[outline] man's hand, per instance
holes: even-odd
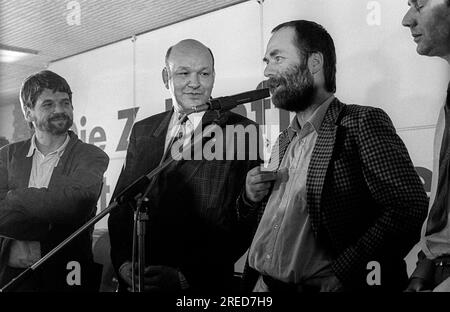
[[[425,279],[418,277],[413,277],[410,281],[408,286],[405,292],[418,292],[427,290],[426,288],[426,284]]]
[[[121,278],[125,281],[128,286],[131,286],[132,284],[132,267],[131,262],[126,261],[119,269],[119,274]]]
[[[149,292],[153,291],[174,292],[180,291],[181,289],[180,281],[178,271],[174,268],[166,266],[149,266],[145,268],[144,275],[144,291]],[[131,291],[132,281],[132,274],[131,269],[132,267],[130,262],[126,262],[125,264],[121,266],[119,273],[122,278],[129,286],[128,291]],[[136,289],[138,284],[138,279],[137,268],[135,271],[135,277]]]
[[[251,201],[257,203],[263,200],[263,199],[268,193],[270,189],[272,183],[277,177],[277,173],[270,171],[261,171],[261,168],[259,166],[252,169],[247,173],[246,180],[246,197]]]
[[[324,281],[320,286],[320,292],[342,292],[344,291],[344,287],[340,280],[339,280],[335,274],[334,274],[324,279]]]
[[[310,291],[315,292],[344,292],[345,290],[344,286],[338,278],[331,268],[331,266],[327,266],[317,273],[312,277],[306,280],[298,286],[297,291],[302,292],[306,292]]]

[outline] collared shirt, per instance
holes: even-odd
[[[299,283],[313,276],[328,266],[331,260],[327,252],[314,237],[307,208],[307,191],[306,187],[307,173],[312,154],[324,116],[334,97],[333,95],[317,108],[309,120],[300,128],[298,117],[294,118],[288,130],[291,141],[282,160],[275,183],[249,252],[249,265],[262,274],[267,275],[284,282]],[[265,289],[254,289],[259,292]]]
[[[167,150],[169,142],[173,137],[177,137],[182,130],[182,124],[181,126],[179,120],[182,116],[174,110],[170,121],[165,141],[165,151]],[[199,125],[205,113],[205,111],[201,112],[189,114],[185,125],[186,129],[186,134],[192,133]]]
[[[39,188],[47,188],[51,178],[54,169],[57,165],[70,139],[68,134],[63,144],[56,150],[44,156],[37,147],[36,142],[36,136],[33,134],[29,151],[26,157],[33,157],[32,161],[32,165],[28,187]],[[41,258],[41,252],[40,243],[36,241],[22,241],[14,240],[11,245],[8,264],[9,266],[19,268],[26,268],[30,266]]]
[[[425,235],[427,227],[428,217],[425,221],[422,228],[422,232],[421,247],[427,258],[432,259],[436,258],[442,255],[450,255],[450,209],[447,207],[448,214],[447,223],[443,229],[438,232],[429,235]],[[450,109],[449,105],[444,104],[440,112],[435,134],[433,160],[433,172],[431,190],[429,208],[429,212],[436,198],[439,174],[439,168],[441,152],[441,145],[444,134],[446,118],[445,117],[446,113],[448,114]],[[447,206],[450,205],[450,194],[447,198]],[[446,153],[449,153],[450,146],[446,146],[447,150]],[[446,131],[450,131],[449,126]],[[450,83],[449,88],[450,90]]]

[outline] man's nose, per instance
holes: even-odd
[[[402,20],[402,25],[406,27],[412,27],[416,25],[416,23],[413,12],[414,8],[412,7],[411,6],[405,15]]]
[[[272,65],[269,63],[267,63],[265,68],[264,71],[264,76],[270,78],[270,77],[274,76],[275,72]]]
[[[188,78],[190,78],[189,81],[188,86],[192,87],[193,88],[198,88],[200,86],[199,79],[198,75],[197,74],[193,74]]]
[[[64,113],[66,110],[66,105],[62,103],[56,103],[56,105],[54,107],[54,113]]]

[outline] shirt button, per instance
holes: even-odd
[[[271,257],[270,253],[269,255],[268,253],[266,256],[266,260],[267,258],[269,260]]]
[[[274,227],[274,229],[277,229],[278,228],[278,224],[275,224]]]

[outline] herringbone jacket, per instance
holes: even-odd
[[[420,237],[420,228],[427,214],[427,197],[420,179],[416,173],[404,143],[397,135],[390,119],[383,110],[371,107],[344,104],[336,99],[331,103],[322,123],[309,165],[307,179],[307,206],[314,236],[328,246],[334,255],[332,270],[347,289],[358,290],[367,288],[368,262],[377,261],[381,264],[381,285],[371,287],[378,290],[389,289],[403,290],[407,280],[406,266],[403,259]],[[261,219],[266,204],[247,206],[241,196],[236,203],[240,218],[251,220],[253,218]],[[257,278],[256,272],[249,267],[247,262],[244,272],[243,280],[244,290],[251,290]]]

